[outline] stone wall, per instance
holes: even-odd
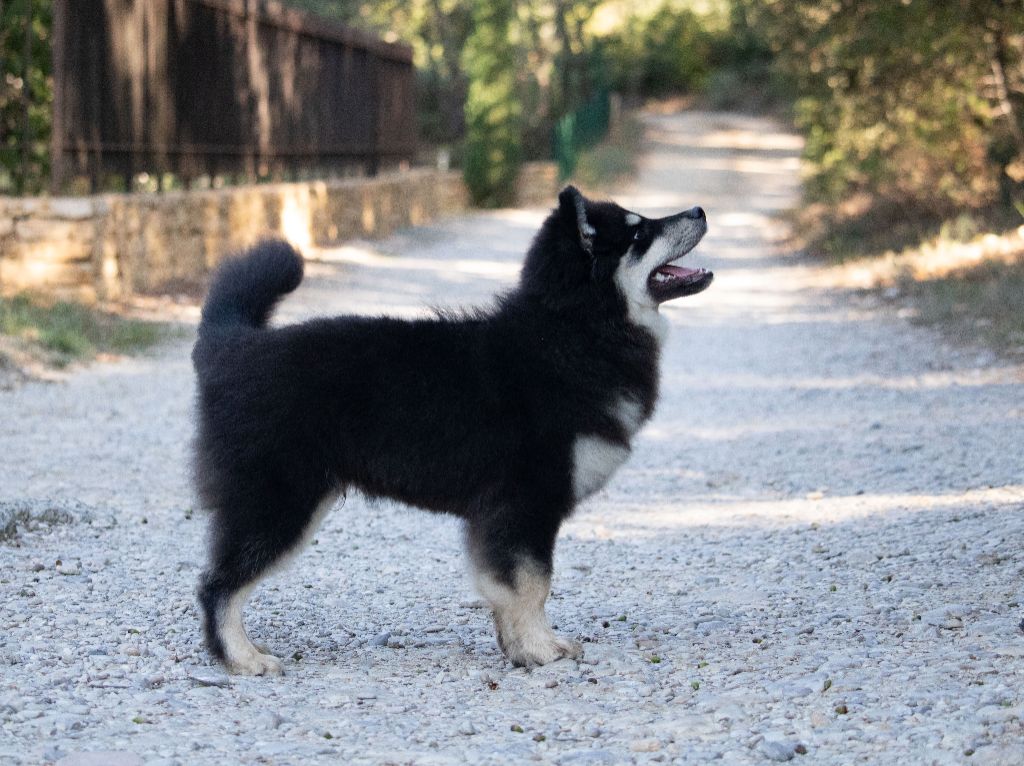
[[[110,194],[71,198],[0,198],[0,291],[37,290],[82,300],[117,300],[136,294],[187,290],[198,286],[221,258],[266,237],[283,237],[298,247],[323,246],[356,237],[382,237],[398,229],[464,210],[469,203],[461,178],[458,173],[419,170],[367,179],[249,186],[207,191],[186,191],[157,194]]]

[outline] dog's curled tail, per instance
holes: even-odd
[[[269,240],[255,246],[242,256],[225,261],[216,271],[202,311],[200,331],[216,327],[245,326],[257,329],[265,325],[274,307],[281,297],[297,288],[303,277],[303,261],[301,255],[285,241]]]

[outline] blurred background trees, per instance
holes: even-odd
[[[557,119],[586,103],[600,87],[612,88],[634,100],[680,94],[703,94],[714,107],[752,108],[790,104],[793,119],[807,138],[808,199],[833,205],[866,194],[873,203],[940,216],[966,208],[1022,203],[1024,175],[1024,4],[1019,0],[680,0],[637,1],[563,0],[552,3],[518,1],[507,34],[508,45],[520,51],[505,58],[515,79],[514,97],[522,110],[522,158],[534,158],[548,151],[547,138]],[[362,3],[339,0],[291,0],[296,4],[372,26],[414,42],[423,79],[421,120],[427,140],[458,144],[465,124],[459,113],[472,73],[473,55],[454,56],[449,49],[463,50],[473,31],[471,0]]]
[[[472,31],[467,40],[462,59],[469,86],[464,110],[467,129],[464,163],[464,175],[475,203],[483,206],[496,207],[513,201],[516,176],[521,161],[523,132],[523,97],[518,91],[516,79],[518,53],[513,28],[516,11],[516,0],[473,0]]]
[[[49,0],[0,0],[0,189],[9,189],[17,193],[32,192],[45,186],[49,165],[49,137],[52,94],[49,32],[52,21]]]
[[[718,64],[731,64],[730,3],[726,0],[693,3],[688,0],[570,0],[481,3],[474,0],[411,0],[407,2],[368,3],[355,0],[288,0],[291,5],[373,29],[380,34],[412,43],[418,67],[421,135],[427,146],[447,146],[454,160],[463,165],[470,189],[477,203],[491,206],[508,200],[519,162],[551,158],[553,151],[564,151],[567,132],[571,140],[592,141],[594,120],[607,119],[607,94],[614,89],[631,100],[701,91]]]
[[[422,145],[432,152],[440,148],[465,170],[475,198],[482,204],[502,204],[520,161],[551,158],[562,119],[600,112],[599,98],[614,89],[629,103],[682,94],[699,97],[712,108],[773,109],[793,119],[806,138],[807,199],[837,209],[854,200],[856,209],[887,208],[901,215],[948,216],[967,209],[1024,207],[1024,2],[1017,0],[505,0],[489,3],[478,0],[286,0],[288,5],[365,28],[389,40],[404,40],[414,47],[418,81],[418,127]],[[0,187],[21,193],[45,186],[49,122],[49,0],[3,0],[0,13]]]
[[[835,3],[806,0],[736,0],[736,5],[745,9],[751,26],[760,30],[773,54],[777,73],[790,81],[795,89],[794,119],[807,138],[806,158],[812,170],[806,190],[812,198],[834,203],[861,191],[885,201],[943,214],[967,207],[1020,200],[1024,175],[1024,65],[1024,4],[1017,0],[947,0],[941,3],[924,0],[844,0]]]

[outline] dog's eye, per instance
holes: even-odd
[[[645,234],[642,228],[638,228],[634,234],[633,241],[640,241],[644,238]]]

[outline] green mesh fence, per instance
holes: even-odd
[[[577,110],[562,117],[555,125],[553,140],[553,153],[558,165],[560,180],[564,180],[570,177],[575,169],[581,150],[593,145],[606,136],[610,122],[610,93],[603,88]]]

